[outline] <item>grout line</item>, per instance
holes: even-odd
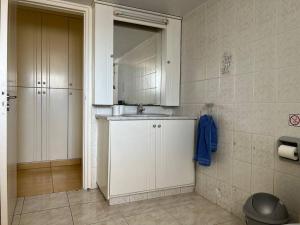
[[[60,206],[62,207],[57,207],[46,209],[39,210],[31,212],[23,213],[21,214],[23,215],[32,214],[36,213],[43,212],[51,210],[59,209],[66,208],[70,208],[67,206]]]
[[[23,212],[24,203],[25,201],[25,197],[23,197],[22,205],[20,213],[21,216]]]
[[[53,174],[53,170],[51,166],[50,168],[51,172],[51,176],[52,188],[52,193],[54,193],[54,183]]]
[[[69,196],[67,191],[66,193],[67,197],[69,206],[69,208],[71,215],[73,225],[74,225],[74,221],[73,214],[71,208]]]

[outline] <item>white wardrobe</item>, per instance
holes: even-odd
[[[18,74],[17,79],[19,108],[18,106],[18,161],[21,163],[54,160],[81,158],[82,152],[82,90],[83,26],[81,18],[74,17],[70,17],[31,10],[26,8],[20,8],[18,11],[17,29],[18,35],[17,45],[18,57]]]

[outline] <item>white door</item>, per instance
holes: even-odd
[[[193,158],[194,148],[194,128],[195,124],[193,120],[162,120],[157,126],[157,141],[156,164],[156,184],[157,188],[173,187],[185,185],[193,185],[195,181],[195,171]]]
[[[44,139],[42,139],[43,145],[46,149],[46,160],[52,160],[67,159],[68,139],[68,89],[43,89],[42,92],[43,97],[42,100],[43,108],[46,104],[46,109],[44,109],[42,116],[42,123],[44,127],[43,131],[44,131],[43,135]]]
[[[41,123],[42,118],[41,111],[42,107],[41,102],[41,88],[29,88],[19,87],[18,90],[18,142],[19,148],[18,157],[18,161],[22,163],[27,162],[42,161],[41,142]]]
[[[8,60],[7,56],[8,50],[7,45],[8,47],[8,0],[1,0],[0,5],[0,69],[0,195],[1,225],[7,225],[11,223],[13,212],[15,206],[16,198],[16,184],[14,181],[16,178],[16,173],[12,174],[11,171],[15,170],[16,166],[16,160],[12,157],[16,153],[12,151],[8,151],[8,142],[7,121],[8,123],[7,114],[7,74],[9,73],[8,68]]]
[[[155,152],[151,152],[151,140],[150,135],[152,127],[149,125],[149,121],[143,121],[114,121],[110,122],[110,152],[111,161],[110,170],[110,195],[113,196],[131,193],[147,191],[154,186],[153,182],[155,178],[155,171],[151,168],[155,168],[154,156]]]
[[[73,18],[69,18],[69,88],[82,90],[83,66],[83,24],[81,19]]]
[[[50,14],[43,14],[42,19],[42,83],[43,87],[58,88],[68,88],[68,38],[68,18],[63,16],[56,15]]]
[[[70,88],[69,93],[69,100],[68,131],[68,159],[81,158],[82,158],[82,105],[82,100],[83,96],[82,94],[82,90],[71,90]]]

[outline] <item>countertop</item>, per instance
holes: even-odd
[[[123,115],[118,116],[106,115],[102,115],[96,114],[96,118],[99,119],[103,119],[111,121],[121,121],[138,120],[197,120],[197,117],[193,116],[177,116],[173,115],[167,116],[151,116],[143,117],[133,116],[135,117],[121,116]]]

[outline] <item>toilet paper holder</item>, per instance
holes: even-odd
[[[285,136],[283,136],[278,139],[277,150],[280,145],[284,145],[293,146],[297,148],[298,156],[300,159],[300,138],[291,137]],[[294,161],[300,163],[300,160],[296,161]]]

